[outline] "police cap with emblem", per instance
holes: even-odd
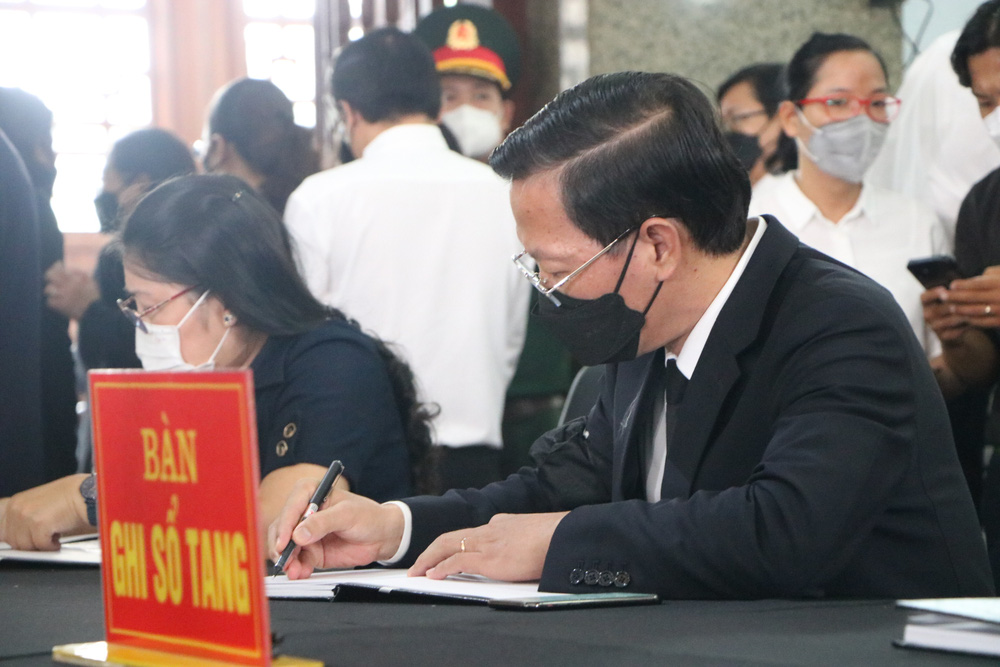
[[[517,80],[520,67],[520,56],[517,38],[513,29],[505,19],[492,10],[473,5],[459,5],[433,11],[419,22],[414,33],[423,40],[432,51],[438,72],[442,74],[462,74],[482,78],[497,83],[505,94]]]

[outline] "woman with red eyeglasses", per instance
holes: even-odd
[[[885,63],[865,41],[849,35],[815,33],[794,55],[786,69],[787,98],[777,110],[785,134],[794,139],[798,149],[798,169],[762,183],[754,192],[750,208],[751,214],[772,213],[803,242],[861,271],[892,292],[929,357],[939,354],[941,345],[924,321],[920,297],[924,287],[906,270],[909,259],[950,252],[946,234],[934,212],[909,197],[863,183],[864,174],[880,150],[890,122],[894,119],[902,102],[889,94]]]

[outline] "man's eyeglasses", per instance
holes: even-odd
[[[538,271],[532,269],[531,264],[538,264],[524,251],[511,257],[513,262],[525,277],[540,293],[551,301],[556,306],[562,306],[554,292],[578,275],[599,258],[606,253],[620,241],[637,228],[630,228],[616,238],[590,259],[550,287],[546,287]],[[524,262],[526,257],[530,264]]]
[[[880,95],[869,98],[861,98],[851,95],[840,94],[816,98],[801,99],[794,103],[800,107],[810,104],[821,104],[829,118],[834,121],[847,120],[856,116],[863,111],[874,121],[882,123],[888,123],[895,119],[899,112],[901,101],[897,98],[886,95]]]
[[[148,330],[143,320],[143,318],[161,308],[174,300],[195,289],[195,286],[191,286],[156,304],[139,312],[135,307],[135,297],[133,296],[123,299],[118,299],[117,304],[121,311],[129,321],[133,323],[135,327],[144,333],[148,333]]]

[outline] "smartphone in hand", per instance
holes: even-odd
[[[937,287],[948,287],[952,281],[963,277],[954,258],[947,255],[936,255],[929,257],[911,260],[907,265],[908,270],[913,274],[926,289],[931,289]]]

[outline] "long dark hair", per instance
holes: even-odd
[[[238,178],[220,175],[192,175],[174,179],[153,190],[141,200],[124,225],[120,241],[123,253],[151,273],[169,282],[210,290],[246,328],[275,337],[309,332],[330,319],[340,319],[359,327],[340,312],[319,302],[309,291],[296,268],[288,232],[273,208]],[[433,492],[430,424],[432,410],[417,401],[412,371],[384,342],[369,334],[386,366],[409,451],[413,486],[420,493]]]
[[[295,124],[292,103],[279,88],[269,81],[245,78],[234,81],[226,87],[216,100],[209,117],[209,133],[220,135],[233,145],[238,153],[252,169],[265,178],[259,190],[278,213],[283,213],[289,195],[308,176],[319,171],[319,157],[312,144],[312,135],[309,130]]]

